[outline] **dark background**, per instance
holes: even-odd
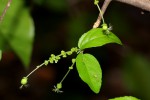
[[[63,83],[63,93],[59,94],[52,92],[53,86],[57,84],[60,81],[67,71],[68,68],[71,64],[71,57],[76,57],[76,55],[60,60],[58,64],[50,64],[46,67],[43,67],[34,73],[29,79],[29,87],[19,90],[21,78],[26,75],[45,60],[49,58],[50,54],[59,54],[61,50],[69,51],[71,47],[76,47],[79,38],[82,34],[86,32],[92,28],[93,24],[97,20],[98,11],[92,0],[26,0],[25,2],[27,7],[31,8],[31,15],[34,21],[35,25],[35,35],[33,49],[32,58],[29,69],[27,71],[13,51],[8,51],[3,53],[3,57],[0,63],[0,100],[61,100],[109,100],[107,99],[119,96],[130,95],[140,98],[143,100],[150,100],[150,43],[150,12],[148,12],[138,8],[132,6],[117,2],[112,2],[108,8],[104,16],[106,22],[111,24],[113,28],[112,32],[114,33],[122,40],[123,46],[115,44],[109,44],[105,46],[97,48],[88,49],[84,52],[90,53],[96,57],[100,63],[103,73],[103,80],[101,89],[100,93],[96,94],[92,92],[88,86],[79,78],[76,68],[72,70]],[[100,6],[102,5],[103,1],[101,1]]]

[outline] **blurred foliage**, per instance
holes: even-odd
[[[104,16],[107,22],[111,24],[109,25],[112,25],[113,29],[113,31],[116,31],[116,33],[120,33],[122,35],[126,37],[128,37],[131,32],[131,26],[128,19],[127,18],[127,17],[123,11],[122,10],[124,9],[120,9],[125,5],[122,5],[114,4],[113,8],[110,4],[110,8],[108,10],[112,9],[111,10],[113,11],[110,11]]]
[[[68,31],[69,35],[68,38],[69,36],[67,43],[67,44],[69,47],[73,46],[77,46],[77,42],[79,38],[83,33],[87,31],[87,28],[88,30],[86,23],[87,25],[87,23],[88,18],[86,17],[90,15],[86,14],[85,13],[84,11],[83,13],[77,16],[72,18],[72,19],[69,20],[68,25]]]
[[[150,90],[150,63],[148,59],[144,56],[137,53],[132,53],[128,52],[127,58],[126,56],[123,64],[124,68],[123,72],[124,70],[124,75],[125,79],[124,82],[129,90],[133,93],[135,93],[137,95],[141,96],[141,100],[150,100],[150,94],[149,96]]]
[[[2,51],[0,49],[0,61],[2,57]]]
[[[68,5],[67,4],[67,0],[34,0],[35,3],[42,6],[45,6],[50,9],[56,11],[60,11],[61,12],[66,10]]]
[[[34,27],[32,19],[29,14],[29,9],[27,9],[24,5],[24,1],[20,0],[13,0],[13,1],[10,7],[6,13],[6,14],[3,20],[0,24],[0,49],[3,51],[11,49],[17,54],[23,63],[26,67],[28,66],[30,61],[32,49],[33,40],[34,36]],[[2,0],[2,3],[0,3],[0,13],[2,13],[5,7],[7,2],[5,4]]]
[[[111,99],[108,100],[141,100],[131,96],[125,96],[123,97],[118,97]]]
[[[30,32],[34,30],[32,20],[33,17],[35,23],[36,33],[33,49],[31,68],[37,65],[47,58],[52,53],[58,53],[61,49],[67,50],[73,46],[77,46],[77,42],[80,36],[85,32],[91,28],[97,17],[98,13],[97,8],[93,4],[93,0],[11,0],[13,1],[5,16],[3,20],[0,24],[0,51],[3,51],[3,58],[0,65],[0,95],[3,100],[8,100],[12,99],[17,100],[33,100],[31,99],[42,100],[44,97],[44,100],[55,100],[59,99],[64,100],[68,100],[72,99],[79,100],[107,100],[107,98],[115,97],[128,94],[130,95],[132,94],[136,97],[140,98],[143,100],[150,100],[148,94],[150,90],[148,85],[149,83],[149,65],[150,47],[149,43],[150,33],[150,13],[134,7],[121,3],[115,2],[115,1],[110,4],[104,16],[106,22],[112,24],[113,28],[113,32],[122,40],[123,44],[129,46],[134,52],[138,51],[138,54],[132,53],[127,53],[124,60],[122,54],[124,54],[123,50],[127,48],[120,49],[116,46],[109,45],[101,48],[92,49],[92,54],[100,61],[103,72],[103,85],[100,94],[95,95],[82,83],[80,79],[76,77],[77,75],[76,71],[72,71],[72,72],[66,80],[63,88],[65,92],[61,95],[55,94],[51,92],[50,87],[54,88],[53,87],[54,83],[58,80],[60,76],[66,72],[66,66],[70,60],[67,63],[67,59],[64,60],[57,65],[50,65],[40,70],[33,76],[30,88],[28,88],[22,91],[18,90],[20,77],[21,78],[25,73],[24,69],[16,59],[12,53],[8,52],[11,48],[21,58],[20,54],[30,57],[29,52],[32,46],[31,39],[33,43],[33,37],[28,40],[24,39],[26,30],[26,36],[29,32],[29,26],[32,28]],[[0,16],[6,4],[8,0],[0,0]],[[116,69],[122,74],[122,71],[124,71],[124,78],[117,74]],[[25,26],[29,25],[26,29],[26,27],[22,28],[23,27],[22,23],[26,23]],[[107,86],[108,82],[113,83],[115,83]],[[15,47],[12,45],[19,41]],[[29,9],[25,7],[31,7],[31,13]],[[29,15],[30,12],[32,15],[32,19]],[[29,41],[24,44],[24,40]],[[126,84],[126,88],[121,85]],[[119,81],[124,80],[123,84]],[[141,11],[145,13],[141,15]],[[9,43],[12,39],[13,43]],[[142,54],[146,55],[147,57],[143,56]],[[102,4],[103,0],[99,3]],[[22,30],[21,34],[18,33]],[[27,55],[24,54],[28,51]],[[22,46],[25,46],[24,50]],[[112,89],[113,85],[115,88]],[[20,22],[21,18],[23,20]],[[21,25],[21,28],[18,29]],[[125,62],[121,64],[121,62]],[[108,77],[104,76],[108,75]],[[31,24],[27,23],[30,22]],[[22,60],[23,63],[23,57]]]

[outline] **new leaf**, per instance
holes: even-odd
[[[78,73],[80,77],[84,82],[88,84],[88,85],[91,89],[93,92],[98,93],[99,93],[101,87],[102,79],[102,71],[99,63],[95,57],[93,55],[89,54],[83,54],[81,53],[77,56],[76,61],[76,65]]]
[[[116,35],[111,32],[108,33],[110,34],[106,34],[103,30],[102,28],[95,28],[93,29],[92,29],[86,33],[83,34],[80,38],[78,42],[78,47],[82,50],[86,48],[96,47],[104,45],[110,43],[116,43],[121,45],[122,44],[120,40]]]

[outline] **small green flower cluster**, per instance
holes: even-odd
[[[99,0],[94,0],[94,4],[97,5],[99,2]]]
[[[46,67],[49,63],[53,64],[51,63],[56,63],[62,58],[60,57],[65,58],[69,55],[73,55],[71,54],[75,52],[78,53],[79,51],[80,50],[76,47],[74,47],[72,48],[70,49],[72,50],[65,52],[63,49],[60,54],[56,56],[53,54],[51,54],[51,57],[50,55],[49,60],[45,60],[44,63],[43,63],[39,65],[25,77],[24,76],[21,80],[21,84],[20,89],[24,88],[23,87],[27,85],[28,81],[28,77],[38,69],[44,65],[46,65]],[[69,72],[69,71],[73,69],[73,66],[75,62],[75,59],[72,59],[72,63],[73,63],[69,68],[69,70],[65,77],[63,78],[61,82],[60,82],[58,86],[53,87],[56,89],[54,89],[56,93],[57,92],[59,91],[61,87],[59,86],[60,85],[61,85],[62,82]]]
[[[52,53],[49,59],[49,62],[52,63],[57,63],[60,58],[59,54],[58,56],[56,56],[53,54]]]
[[[72,58],[72,64],[69,68],[69,70],[72,70],[73,68],[73,66],[76,61],[75,57],[73,60]]]
[[[108,25],[105,23],[102,24],[102,28],[105,32],[108,28]]]
[[[112,26],[110,24],[109,26],[105,23],[103,23],[102,26],[102,28],[105,34],[108,35],[112,29]]]
[[[50,64],[55,63],[56,63],[62,58],[60,57],[65,58],[69,55],[72,55],[73,52],[78,52],[80,50],[76,47],[75,47],[71,48],[71,50],[66,52],[63,50],[62,50],[60,54],[56,56],[57,55],[51,54],[51,55],[49,59],[50,60],[45,60],[44,63],[46,65],[48,65],[48,63],[52,63]]]
[[[28,82],[28,78],[27,77],[23,77],[21,80],[21,84],[23,85],[20,86],[20,90],[21,88],[22,90],[23,86],[26,86]]]
[[[54,89],[51,90],[55,92],[57,93],[61,93],[64,92],[60,90],[62,87],[62,83],[58,83],[55,87],[54,85]]]

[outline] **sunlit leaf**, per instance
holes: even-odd
[[[81,53],[77,56],[76,61],[76,65],[78,73],[80,77],[84,82],[88,84],[88,85],[91,89],[93,92],[98,93],[99,93],[101,87],[102,79],[102,71],[99,63],[95,57],[93,55],[89,54],[83,54]]]
[[[118,97],[111,99],[108,100],[141,100],[131,96],[125,96],[123,97]]]
[[[86,33],[83,34],[80,38],[78,42],[78,47],[82,50],[86,48],[96,47],[104,45],[109,43],[113,43],[122,44],[120,40],[116,35],[111,32],[108,33],[110,34],[106,34],[103,30],[102,28],[94,28],[96,29],[92,29]]]

